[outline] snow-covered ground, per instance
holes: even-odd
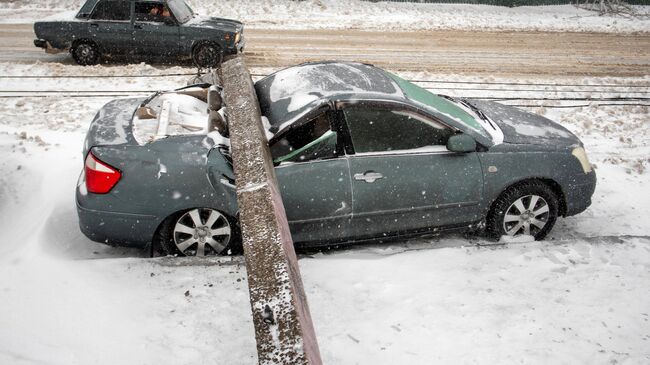
[[[523,7],[512,8],[482,5],[466,5],[382,2],[376,3],[358,0],[311,0],[303,1],[281,0],[187,0],[198,14],[238,19],[245,22],[247,27],[266,28],[291,28],[302,29],[325,28],[389,30],[421,30],[444,29],[484,30],[568,31],[587,32],[650,32],[650,18],[639,19],[617,16],[599,16],[594,12],[578,9],[570,5]],[[58,12],[78,10],[83,0],[47,0],[35,2],[27,0],[4,1],[0,14],[0,23],[22,23],[35,21]],[[649,7],[637,6],[637,12],[650,13]]]
[[[650,109],[646,106],[594,106],[583,108],[530,108],[557,121],[582,137],[599,178],[592,206],[583,214],[559,221],[549,238],[543,242],[478,247],[489,242],[479,238],[446,237],[355,247],[300,257],[300,265],[323,358],[326,364],[591,363],[646,364],[650,362],[650,199],[647,188],[650,183]],[[0,253],[0,364],[255,364],[255,342],[248,301],[246,275],[241,258],[198,259],[148,258],[144,252],[104,246],[87,240],[78,230],[73,191],[82,166],[81,143],[94,112],[111,98],[47,97],[0,97]],[[175,88],[184,84],[188,76],[160,78],[0,79],[2,93],[11,90],[145,90]],[[30,65],[0,64],[0,75],[75,76],[80,72],[77,66],[38,63]],[[192,69],[134,65],[85,67],[86,75],[142,75],[192,73]],[[518,80],[489,78],[490,81],[534,81],[540,83],[647,85],[648,79],[558,79]],[[405,77],[454,81],[487,81],[478,77],[416,74],[401,74]]]

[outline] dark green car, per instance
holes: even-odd
[[[34,25],[34,30],[37,37],[34,44],[50,53],[69,51],[79,65],[92,65],[98,63],[102,56],[152,57],[170,59],[191,59],[198,67],[212,67],[217,65],[225,55],[241,52],[245,45],[242,22],[220,18],[204,18],[196,16],[190,7],[182,0],[87,0],[78,13],[58,15],[49,20],[38,21]]]
[[[317,245],[391,237],[400,237],[447,230],[483,230],[493,237],[526,235],[541,239],[550,231],[558,217],[577,214],[589,207],[597,180],[579,139],[568,130],[545,118],[497,103],[435,95],[381,69],[358,63],[324,62],[299,65],[277,72],[255,83],[255,87],[293,239],[299,245]],[[86,166],[76,193],[81,230],[91,239],[112,244],[145,246],[152,242],[170,254],[199,255],[224,252],[237,243],[237,206],[228,138],[224,135],[222,114],[204,111],[210,106],[208,84],[155,95],[148,99],[119,100],[106,105],[92,123],[85,143]]]

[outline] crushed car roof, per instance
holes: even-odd
[[[277,132],[283,124],[291,123],[307,113],[331,101],[353,98],[368,98],[398,100],[404,100],[404,93],[398,84],[382,70],[370,65],[360,63],[327,61],[323,62],[307,63],[283,69],[256,82],[255,86],[262,113],[269,120],[271,127],[271,132]]]

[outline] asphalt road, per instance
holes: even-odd
[[[563,33],[559,32],[489,32],[443,31],[389,32],[349,30],[280,30],[246,29],[247,47],[245,52],[248,65],[252,67],[282,67],[306,61],[330,59],[362,61],[396,70],[467,74],[552,76],[641,76],[650,75],[650,34]],[[38,60],[46,62],[74,63],[68,54],[50,55],[33,46],[34,35],[30,24],[0,24],[0,62],[11,62],[28,63]]]

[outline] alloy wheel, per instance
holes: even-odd
[[[531,235],[534,236],[544,228],[548,222],[550,209],[548,204],[545,199],[538,195],[526,195],[515,200],[506,211],[503,220],[503,228],[506,234],[512,236],[519,234]]]
[[[196,208],[185,213],[177,220],[173,230],[173,241],[179,251],[187,256],[198,256],[215,255],[220,254],[226,250],[231,238],[232,230],[229,222],[225,216],[216,210],[205,208]]]

